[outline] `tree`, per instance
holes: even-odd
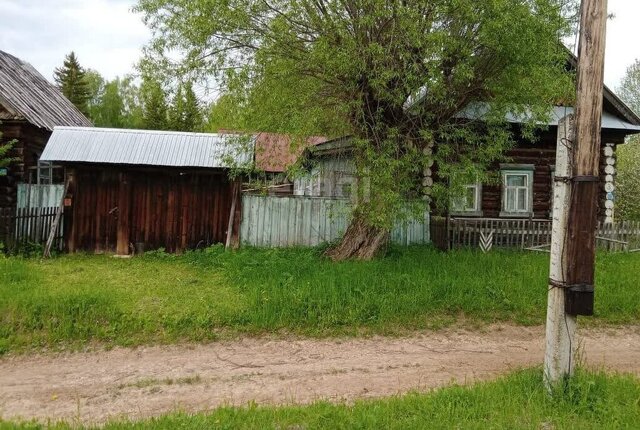
[[[91,97],[91,92],[90,83],[87,78],[85,70],[81,67],[73,51],[66,56],[62,67],[55,69],[54,74],[55,82],[62,92],[84,115],[88,115],[88,103]]]
[[[640,176],[640,137],[634,136],[624,145],[617,146],[618,174],[616,180],[617,184],[616,199],[617,216],[623,219],[640,221]],[[640,114],[640,60],[636,60],[634,64],[629,67],[617,91],[619,95],[636,113]]]
[[[172,103],[170,111],[170,125],[173,130],[182,131],[188,131],[193,132],[202,130],[204,121],[202,110],[199,102],[195,93],[191,82],[187,82],[179,85]]]
[[[530,137],[534,124],[547,121],[551,104],[572,98],[571,76],[565,71],[566,52],[558,41],[571,29],[565,14],[576,2],[564,0],[417,0],[410,2],[395,0],[299,0],[294,2],[279,0],[140,0],[137,6],[154,35],[142,66],[217,79],[223,93],[244,102],[252,124],[285,124],[287,132],[301,136],[323,132],[336,135],[345,131],[353,137],[355,162],[359,175],[368,179],[356,190],[360,198],[342,242],[328,252],[332,258],[371,258],[387,241],[394,221],[414,215],[418,210],[407,210],[407,201],[420,202],[410,206],[428,207],[425,194],[432,191],[421,187],[421,176],[434,159],[443,178],[456,177],[456,171],[483,177],[484,166],[500,157],[513,140],[504,116],[508,113],[529,119],[524,133]],[[481,119],[461,121],[460,112],[472,106],[483,108]],[[184,54],[174,68],[176,53]],[[433,192],[446,193],[442,187]]]
[[[146,79],[143,83],[141,90],[143,106],[142,113],[142,121],[144,128],[152,130],[164,130],[168,129],[168,109],[166,99],[166,94],[160,83],[154,80]]]
[[[0,131],[0,168],[4,168],[8,166],[15,161],[15,158],[9,157],[9,153],[15,144],[15,140],[10,141],[2,143],[1,138],[2,140],[2,134]]]

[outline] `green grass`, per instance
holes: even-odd
[[[0,259],[0,351],[23,351],[38,348],[77,348],[93,342],[108,346],[210,340],[245,334],[257,335],[274,333],[313,336],[401,333],[410,330],[441,327],[459,321],[472,325],[503,321],[528,325],[544,323],[548,269],[548,254],[495,251],[486,255],[470,251],[441,253],[426,247],[392,249],[387,256],[376,261],[332,263],[322,258],[318,250],[299,249],[277,250],[244,249],[230,254],[218,248],[177,256],[155,253],[127,260],[103,256],[71,255],[48,260],[9,258]],[[640,253],[598,255],[595,324],[627,324],[640,322],[640,290],[637,278],[640,271]]]
[[[139,422],[112,422],[103,427],[109,430],[140,429],[397,429],[562,429],[637,429],[640,423],[640,380],[630,376],[579,372],[569,385],[549,396],[543,386],[541,370],[527,370],[518,372],[493,382],[482,383],[467,387],[459,386],[448,387],[425,394],[413,394],[385,399],[360,401],[350,405],[321,402],[308,406],[221,408],[208,413],[196,414],[177,413]],[[42,429],[47,428],[60,430],[70,428],[67,424],[53,424],[49,426],[0,422],[0,428]]]

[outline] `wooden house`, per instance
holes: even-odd
[[[520,124],[516,118],[507,118],[517,142],[515,146],[506,152],[502,163],[497,163],[491,167],[499,177],[499,184],[474,183],[465,185],[464,195],[451,201],[447,213],[438,214],[464,218],[527,219],[550,219],[552,215],[553,183],[558,123],[561,118],[573,112],[573,108],[557,106],[552,109],[547,129],[540,132],[533,142],[520,137]],[[351,146],[348,138],[341,138],[314,146],[304,156],[314,161],[308,176],[295,180],[293,194],[321,197],[349,197],[357,180],[351,157]],[[640,118],[609,89],[604,87],[604,109],[602,120],[601,189],[599,207],[599,220],[610,223],[614,219],[616,146],[624,143],[627,136],[640,132]],[[430,185],[443,179],[438,177],[438,166],[434,165],[426,173],[423,184]],[[480,109],[468,110],[464,115],[472,115]]]
[[[16,141],[8,156],[17,160],[8,167],[0,170],[0,208],[15,208],[17,198],[17,184],[22,182],[49,183],[62,180],[62,171],[47,163],[39,162],[42,151],[55,126],[81,126],[88,127],[92,125],[63,94],[29,64],[5,52],[0,51],[0,132],[2,136],[2,142]]]
[[[232,236],[236,241],[240,217],[240,185],[229,180],[229,169],[253,162],[253,137],[249,136],[241,146],[235,143],[237,136],[229,135],[162,131],[67,127],[56,127],[40,159],[64,166],[68,181],[68,189],[65,201],[65,242],[68,251],[115,252],[120,255],[127,255],[138,251],[163,248],[170,252],[179,252],[186,249],[205,247],[215,243],[225,243]]]

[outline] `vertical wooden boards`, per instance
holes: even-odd
[[[68,243],[74,243],[74,250],[128,252],[129,244],[148,250],[163,248],[171,252],[180,251],[197,246],[201,248],[216,243],[224,243],[229,217],[231,201],[230,183],[222,172],[201,172],[190,174],[173,171],[166,172],[160,169],[139,170],[116,166],[99,168],[77,168],[77,181],[73,201],[73,231],[69,232]],[[121,177],[127,177],[128,181],[123,184]],[[128,222],[122,219],[123,212]],[[125,249],[124,239],[128,241]],[[128,198],[122,193],[128,193]]]
[[[246,194],[242,195],[242,214],[240,228],[240,243],[251,246],[270,247],[314,246],[339,239],[347,228],[352,207],[350,201],[346,199],[307,197],[298,196],[294,197],[268,196]],[[405,245],[429,243],[429,213],[425,212],[424,218],[396,225],[392,232],[392,242]]]
[[[131,183],[129,175],[125,173],[120,173],[120,182],[118,198],[118,216],[117,239],[116,251],[117,255],[129,255],[130,224],[131,210]],[[94,217],[89,217],[87,218],[91,219]]]

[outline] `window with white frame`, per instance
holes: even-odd
[[[470,184],[463,186],[462,195],[452,198],[451,203],[451,212],[456,213],[471,215],[475,214],[477,215],[481,215],[481,209],[482,189],[481,184],[478,183],[474,184]]]
[[[501,166],[502,188],[502,207],[501,216],[528,216],[532,213],[533,199],[533,165],[515,165],[513,166]]]

